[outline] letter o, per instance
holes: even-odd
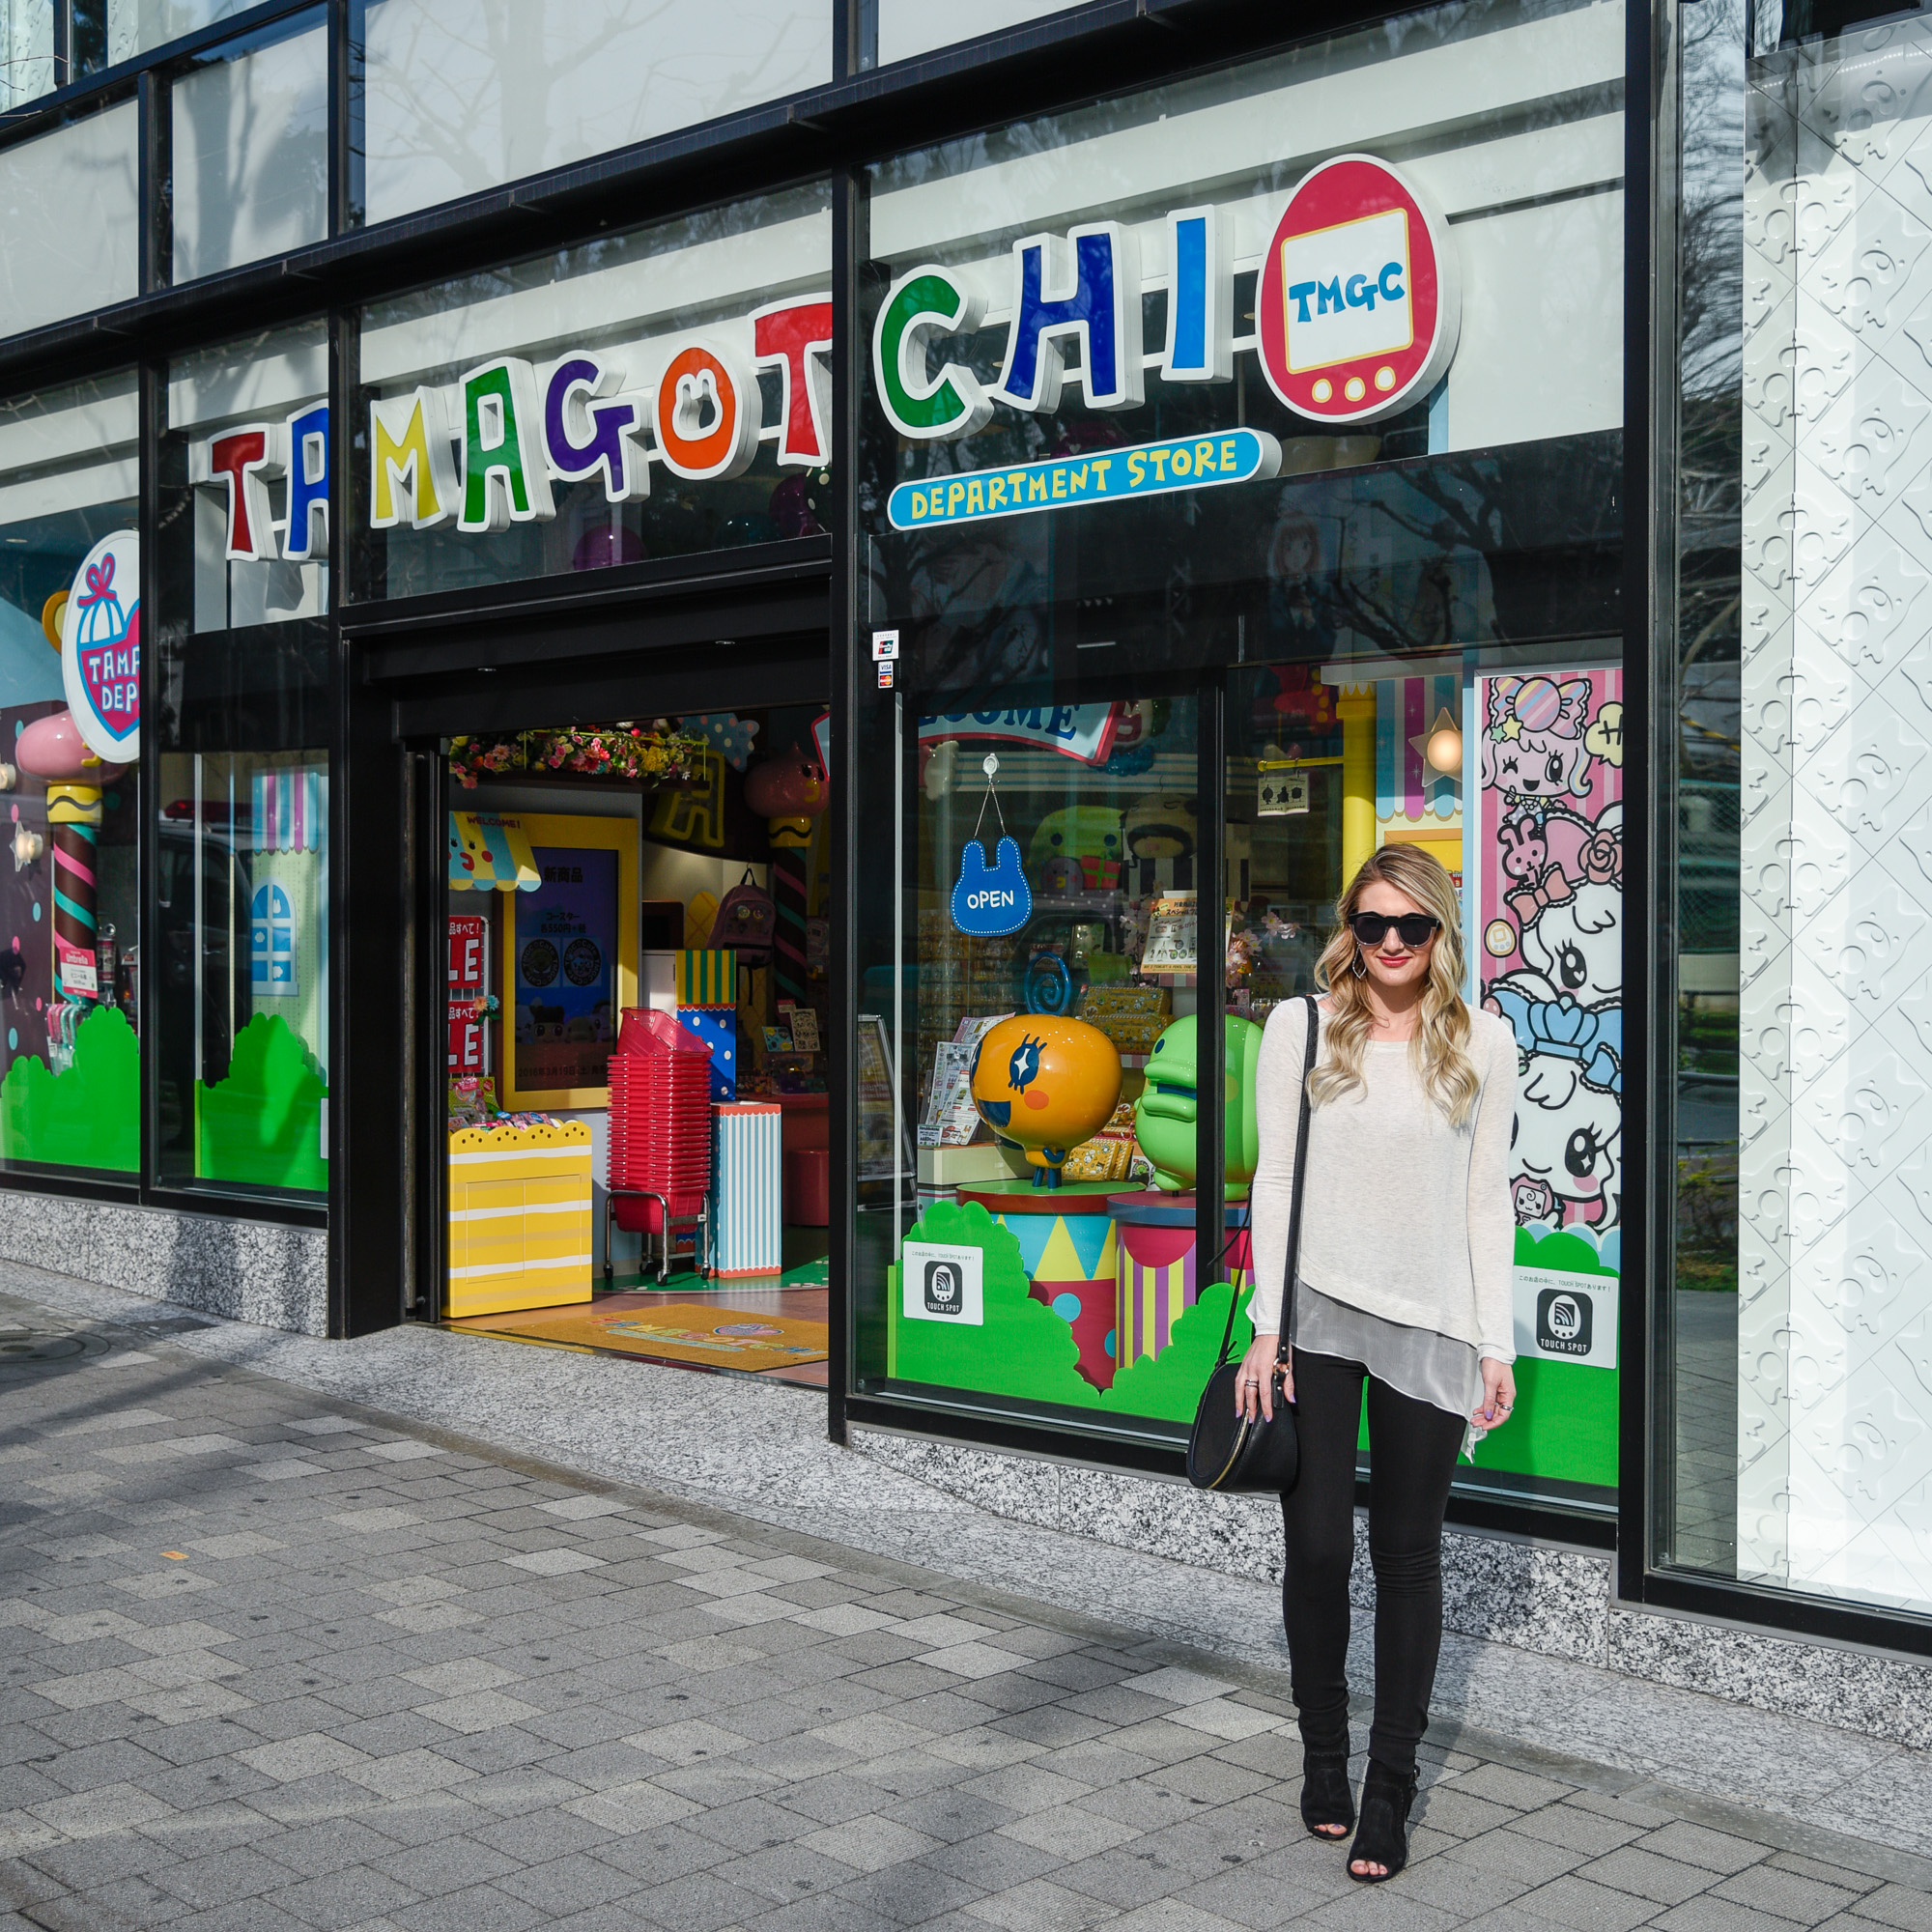
[[[1184,476],[1190,474],[1193,469],[1193,458],[1191,450],[1184,446],[1179,446],[1173,452],[1170,460],[1173,474],[1177,477]]]
[[[756,453],[761,412],[757,384],[735,355],[720,348],[694,343],[675,354],[660,381],[653,404],[653,425],[659,452],[668,468],[687,480],[704,481],[739,475],[749,469]],[[716,415],[708,429],[697,428],[699,405],[708,396]]]

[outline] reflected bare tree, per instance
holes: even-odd
[[[545,0],[377,0],[367,9],[367,189],[372,220],[495,185],[830,79],[830,8],[816,0],[602,0],[590,5]]]

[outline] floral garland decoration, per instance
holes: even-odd
[[[566,771],[580,775],[645,781],[664,787],[694,783],[707,746],[704,738],[672,729],[661,719],[648,726],[623,722],[605,728],[530,731],[502,737],[454,739],[450,750],[450,770],[460,785],[471,790],[485,778],[507,772]]]

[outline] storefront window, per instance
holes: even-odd
[[[327,467],[327,333],[319,322],[267,332],[171,364],[156,593],[160,666],[156,761],[156,1178],[167,1184],[317,1196],[327,1190],[327,1090],[329,1056],[329,656],[327,627],[332,506]]]
[[[240,44],[220,48],[175,81],[170,91],[172,121],[172,193],[173,279],[179,284],[322,240],[327,232],[327,42],[319,14],[299,15]]]
[[[912,825],[899,858],[861,851],[861,1012],[880,1028],[879,1068],[917,1155],[862,1140],[854,1356],[860,1392],[1173,1441],[1190,1419],[1234,1294],[1245,1293],[1255,1055],[1268,1014],[1311,984],[1338,894],[1362,859],[1392,841],[1433,850],[1462,886],[1469,994],[1513,1026],[1522,1076],[1516,1123],[1518,1423],[1480,1446],[1463,1480],[1514,1497],[1606,1511],[1616,1494],[1622,1168],[1621,8],[1491,5],[1408,15],[1399,43],[1377,31],[885,163],[873,175],[867,502],[874,505],[870,628],[880,689],[861,705],[863,821]],[[1217,1087],[1223,1175],[1201,1183]]]
[[[830,452],[831,228],[827,190],[818,185],[740,203],[420,291],[364,311],[360,354],[358,539],[369,546],[368,593],[391,598],[822,534]]]
[[[833,5],[824,0],[625,0],[585,10],[565,0],[471,0],[457,9],[436,0],[365,0],[360,12],[366,70],[365,213],[369,222],[383,221],[827,83],[833,78]]]
[[[133,298],[138,292],[138,117],[135,102],[126,100],[0,150],[0,220],[9,242],[0,258],[0,335],[10,335]]]
[[[1928,1113],[1922,956],[1932,926],[1922,817],[1932,772],[1923,638],[1929,531],[1918,509],[1931,369],[1919,350],[1910,278],[1926,255],[1909,160],[1927,122],[1913,81],[1932,43],[1917,19],[1818,39],[1814,9],[1685,9],[1682,186],[1676,236],[1683,346],[1674,748],[1676,866],[1676,1253],[1659,1412],[1667,1419],[1654,1555],[1666,1567],[1921,1611],[1932,1606],[1932,1401],[1925,1372]]]
[[[96,1170],[132,1177],[140,1165],[140,1053],[135,1032],[142,955],[138,865],[140,574],[136,529],[138,480],[136,384],[129,374],[15,400],[0,408],[0,829],[12,864],[0,865],[0,1166]]]

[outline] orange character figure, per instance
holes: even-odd
[[[1034,1169],[1035,1187],[1058,1188],[1062,1167],[1072,1150],[1106,1125],[1118,1103],[1122,1080],[1120,1055],[1112,1040],[1095,1027],[1079,1020],[1043,1014],[1021,1014],[999,1022],[980,1038],[970,1086],[976,1109],[1004,1145],[1023,1150]]]

